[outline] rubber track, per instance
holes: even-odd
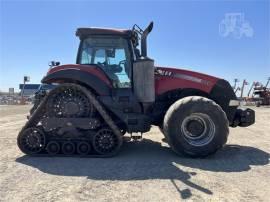
[[[86,88],[76,84],[70,83],[66,83],[60,85],[52,90],[44,97],[39,105],[32,115],[29,118],[25,125],[21,130],[19,134],[23,132],[26,129],[30,127],[35,127],[39,122],[46,112],[46,104],[50,96],[54,95],[53,94],[58,88],[63,87],[70,86],[74,86],[80,89],[87,97],[99,113],[104,120],[112,130],[117,136],[120,141],[118,147],[119,148],[121,147],[123,142],[122,135],[122,134],[118,127],[111,118],[103,107],[96,98],[94,94],[93,94],[88,90]],[[111,153],[113,154],[103,155],[97,154],[90,155],[92,154],[81,156],[84,157],[110,157],[115,155],[115,153]],[[53,155],[39,153],[41,154],[33,154],[30,156],[51,156]],[[57,154],[53,156],[71,156],[82,157],[79,155],[69,155]]]

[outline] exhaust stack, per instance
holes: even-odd
[[[153,27],[153,22],[151,22],[148,26],[143,32],[141,38],[141,56],[143,57],[147,57],[147,38],[148,34],[152,31]]]

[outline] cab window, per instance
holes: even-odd
[[[131,67],[130,58],[127,40],[122,38],[106,38],[95,37],[91,38],[88,38],[83,41],[80,59],[79,64],[92,64],[96,65],[100,68],[106,73],[113,83],[114,87],[121,88],[131,88],[130,76],[131,78]]]

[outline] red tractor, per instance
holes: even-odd
[[[130,30],[107,29],[101,28],[79,28],[76,33],[80,40],[76,64],[61,65],[53,63],[47,74],[41,81],[45,84],[57,84],[54,88],[47,93],[42,92],[27,122],[18,135],[17,143],[22,152],[29,155],[78,155],[104,157],[112,156],[119,152],[123,141],[123,137],[125,133],[141,134],[149,131],[152,124],[160,128],[172,150],[179,154],[184,154],[194,157],[202,157],[214,153],[226,143],[229,131],[229,126],[233,127],[240,126],[247,127],[255,122],[255,114],[252,109],[239,109],[239,103],[231,86],[227,81],[211,76],[186,70],[154,66],[154,61],[147,56],[147,37],[154,26],[151,22],[144,31],[136,25]]]

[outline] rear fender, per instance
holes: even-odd
[[[48,84],[57,83],[68,83],[66,82],[79,83],[84,85],[87,87],[89,87],[94,90],[97,94],[102,95],[110,95],[111,93],[111,87],[105,82],[99,78],[97,76],[87,72],[78,70],[76,69],[64,69],[62,70],[50,73],[43,78],[41,82],[44,83]]]

